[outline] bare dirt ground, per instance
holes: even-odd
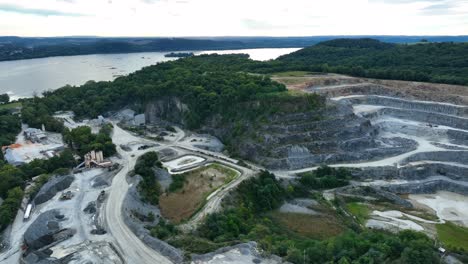
[[[328,95],[330,97],[361,94],[367,95],[370,94],[402,97],[410,99],[433,101],[467,105],[468,103],[468,87],[464,86],[418,82],[373,79],[363,78],[359,78],[335,74],[326,74],[314,75],[306,74],[303,76],[274,76],[271,78],[286,85],[289,90],[311,92],[315,92]]]
[[[160,197],[160,206],[162,215],[166,218],[176,223],[180,223],[182,220],[187,219],[195,213],[202,205],[209,194],[223,185],[230,179],[230,175],[223,170],[214,165],[210,165],[193,171],[191,171],[185,174],[186,180],[183,188],[175,192],[166,194]]]

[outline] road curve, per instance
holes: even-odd
[[[138,151],[134,157],[117,147],[119,153],[123,159],[127,160],[120,172],[114,177],[107,201],[105,211],[105,216],[108,230],[113,236],[120,251],[126,263],[132,263],[145,264],[143,263],[154,264],[156,263],[161,264],[172,263],[170,260],[146,245],[130,230],[123,220],[122,209],[123,201],[129,188],[129,184],[126,180],[126,175],[135,165],[138,156],[143,154],[148,151],[154,150],[154,148],[148,149],[144,151]],[[114,126],[113,141],[118,145],[124,138],[133,137],[127,132],[126,132],[117,126]]]

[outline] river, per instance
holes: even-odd
[[[109,54],[85,55],[56,57],[0,62],[0,94],[8,93],[12,99],[24,97],[30,97],[34,95],[41,95],[44,91],[56,89],[68,85],[81,85],[90,80],[101,81],[109,81],[114,79],[119,76],[125,75],[137,71],[143,67],[174,59],[163,57],[167,52],[145,52],[143,53]],[[256,49],[234,50],[210,51],[198,51],[193,53],[197,54],[217,53],[221,54],[238,53],[248,53],[253,60],[265,60],[274,59],[282,55],[296,51],[298,48],[276,48],[271,49]]]

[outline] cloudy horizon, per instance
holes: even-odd
[[[343,35],[468,35],[468,0],[345,0],[341,1],[335,0],[293,0],[289,1],[263,0],[96,0],[0,0],[0,36],[37,36],[41,37],[54,36],[150,37],[167,36],[173,37],[222,36],[310,36]]]

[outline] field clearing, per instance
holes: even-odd
[[[310,75],[314,75],[314,73],[306,71],[285,71],[287,72],[282,72],[272,73],[271,76],[274,77],[302,77]]]
[[[468,253],[468,228],[462,227],[449,222],[442,224],[437,224],[436,226],[438,238],[442,242],[444,246],[450,249],[455,250],[461,249]]]
[[[11,109],[23,106],[21,102],[15,102],[13,103],[4,104],[0,105],[0,110],[4,110]]]
[[[160,205],[162,216],[174,223],[179,223],[189,218],[203,206],[206,201],[206,198],[213,192],[219,188],[233,180],[239,174],[235,171],[219,164],[210,164],[210,165],[185,173],[184,174],[184,182],[182,187],[176,191],[164,194],[160,198]]]
[[[369,217],[370,211],[369,207],[366,205],[362,203],[354,202],[347,204],[347,210],[358,219],[359,223],[363,224]]]
[[[344,228],[340,222],[335,216],[326,214],[322,215],[312,215],[296,213],[286,213],[274,212],[272,215],[273,219],[277,221],[291,231],[310,238],[317,239],[324,239],[332,237],[338,235],[343,232]]]

